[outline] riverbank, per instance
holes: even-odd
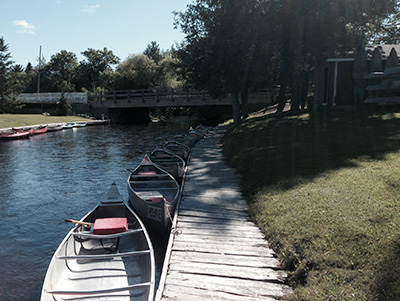
[[[255,115],[236,128],[230,128],[223,140],[224,153],[230,165],[242,175],[242,187],[250,207],[250,214],[265,234],[269,242],[279,255],[289,272],[289,282],[294,289],[293,300],[400,300],[400,259],[397,255],[400,251],[400,201],[399,197],[400,179],[400,114],[396,112],[371,115],[354,112],[332,112],[316,117],[308,115],[279,117],[267,114]]]
[[[0,131],[5,131],[10,129],[14,127],[21,127],[36,126],[46,124],[54,124],[72,122],[84,122],[88,124],[94,124],[103,123],[106,121],[100,120],[95,120],[87,118],[76,116],[49,116],[38,114],[0,114]]]

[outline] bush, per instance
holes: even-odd
[[[66,98],[64,93],[62,93],[61,97],[59,102],[57,102],[57,109],[56,111],[58,116],[65,116],[72,115],[72,109],[71,105]]]

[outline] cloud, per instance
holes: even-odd
[[[30,25],[27,21],[23,20],[14,20],[13,23],[13,25],[17,27],[17,33],[26,34],[30,34],[35,35],[36,33],[36,27],[32,25]]]
[[[85,5],[85,6],[82,10],[82,12],[89,14],[92,14],[96,12],[96,10],[101,6],[98,4],[94,5]]]

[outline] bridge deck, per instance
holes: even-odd
[[[193,150],[187,172],[185,185],[179,211],[175,219],[176,224],[165,261],[163,273],[157,293],[156,300],[197,300],[201,299],[224,300],[274,300],[291,292],[291,288],[284,284],[285,272],[280,269],[280,264],[260,231],[249,219],[247,213],[247,205],[239,189],[240,179],[234,170],[224,165],[220,142],[220,138],[223,132],[223,128],[219,127],[197,143]]]

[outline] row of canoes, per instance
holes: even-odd
[[[41,125],[36,127],[24,128],[12,128],[11,130],[1,133],[0,134],[0,139],[5,140],[26,139],[34,135],[42,134],[53,131],[57,131],[65,129],[71,129],[74,127],[81,127],[86,126],[86,123],[82,122],[77,123],[73,122],[65,123],[45,125]]]
[[[180,194],[183,183],[186,162],[194,143],[205,135],[207,128],[200,126],[195,129],[191,129],[189,135],[185,135],[185,140],[180,137],[176,137],[161,147],[156,149],[149,155],[145,155],[141,162],[131,173],[128,178],[129,203],[124,202],[114,182],[104,197],[97,206],[79,221],[67,220],[76,224],[63,240],[52,257],[43,285],[41,300],[153,300],[155,288],[155,261],[154,252],[150,237],[146,229],[148,226],[161,233],[166,232]],[[187,150],[186,141],[190,135],[191,139],[188,155],[184,158],[179,156],[182,149]]]
[[[204,136],[206,127],[198,127],[196,132],[192,129],[188,132],[192,135],[177,136],[173,139],[164,143],[163,147],[156,148],[149,156],[145,155],[140,164],[133,170],[128,178],[128,186],[129,202],[142,219],[145,225],[163,236],[169,230],[176,205],[180,197],[183,183],[183,178],[187,161],[189,157],[191,149],[197,141]]]

